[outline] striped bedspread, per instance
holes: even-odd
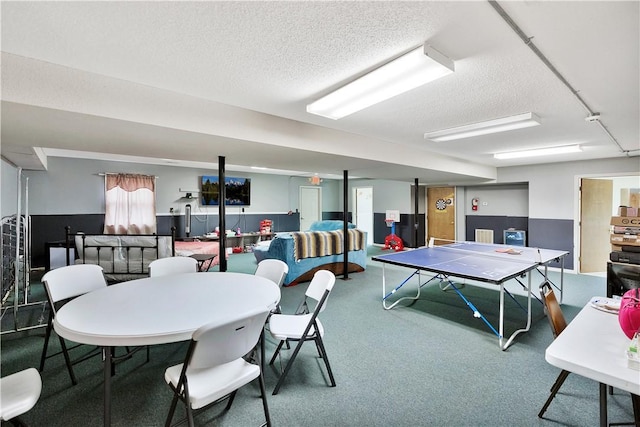
[[[334,231],[291,232],[294,242],[294,256],[296,260],[307,258],[317,257],[340,254],[343,253],[343,230],[338,230]],[[365,240],[365,233],[357,229],[349,229],[349,251],[364,249],[366,245]]]

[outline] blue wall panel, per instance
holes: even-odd
[[[530,219],[529,220],[528,246],[548,249],[561,250],[565,250],[570,253],[564,257],[564,267],[570,270],[574,268],[574,220],[544,219]],[[558,267],[562,266],[557,262],[553,262],[549,266]]]

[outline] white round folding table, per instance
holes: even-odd
[[[116,284],[78,297],[63,306],[56,314],[54,321],[54,329],[61,336],[71,341],[104,347],[104,426],[110,425],[111,348],[118,346],[140,346],[188,341],[195,330],[208,323],[222,319],[231,319],[258,308],[274,309],[280,301],[280,288],[269,280],[255,275],[229,272],[198,272],[146,278]]]

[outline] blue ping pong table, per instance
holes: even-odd
[[[526,286],[519,279],[532,270],[540,271],[546,281],[548,265],[552,262],[560,262],[561,267],[560,284],[560,295],[562,295],[564,266],[564,256],[569,253],[565,251],[472,242],[456,242],[439,246],[432,246],[375,256],[371,259],[383,263],[382,285],[383,289],[383,307],[388,310],[404,300],[417,300],[420,296],[420,289],[434,280],[446,283],[447,287],[453,289],[472,311],[475,318],[481,319],[498,336],[500,349],[505,350],[519,333],[529,331],[531,324],[531,278],[532,274],[528,274],[528,281]],[[464,295],[460,290],[461,285],[454,282],[452,277],[499,285],[500,310],[498,331]],[[505,291],[527,314],[527,322],[525,328],[515,331],[504,344],[504,299]],[[387,291],[385,264],[394,265],[414,269],[413,273],[391,291]],[[527,292],[527,306],[526,311],[505,287],[505,282],[516,279]],[[418,278],[417,295],[410,297],[402,297],[390,304],[390,298],[416,274]],[[421,283],[420,271],[426,271],[434,274],[427,282]],[[542,267],[543,271],[537,270]]]

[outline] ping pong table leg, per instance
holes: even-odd
[[[502,334],[497,331],[494,327],[464,295],[463,295],[452,281],[448,279],[448,282],[451,287],[473,312],[474,317],[482,319],[489,328],[499,337],[500,341],[502,340]]]
[[[532,294],[531,289],[531,278],[532,274],[528,274],[527,299],[527,322],[525,328],[517,330],[511,335],[506,343],[502,346],[502,338],[500,338],[500,346],[503,351],[507,349],[511,344],[516,336],[522,332],[529,331],[531,324],[532,317],[531,306],[531,298]],[[504,287],[501,283],[500,308],[500,329],[501,337],[503,332],[504,306],[504,300],[502,291]]]
[[[522,310],[526,312],[527,311],[518,301],[508,289],[504,288],[504,292],[519,306]],[[523,288],[523,289],[527,289],[524,285]],[[516,279],[518,282],[519,284],[520,282]]]
[[[524,291],[525,289],[526,291],[527,287],[524,283],[523,285],[522,281],[518,278],[517,277],[513,279],[521,286]],[[535,299],[541,304],[544,305],[544,304],[540,298],[534,294],[532,294]],[[515,299],[514,300],[515,302]],[[517,304],[517,301],[516,302]],[[524,311],[524,308],[523,309]]]
[[[543,276],[545,280],[549,281],[556,289],[558,289],[560,295],[559,299],[559,303],[562,304],[563,300],[564,268],[564,261],[565,257],[562,256],[554,260],[557,262],[560,262],[560,284],[559,286],[552,282],[548,277],[548,265],[550,261],[544,264],[543,263],[544,272],[541,272],[538,268],[534,269]]]
[[[564,260],[565,258],[566,257],[562,256],[560,261],[561,263],[560,290],[560,299],[559,303],[562,304],[563,298],[563,289],[564,269]]]
[[[419,299],[420,291],[422,286],[420,278],[420,270],[416,270],[410,275],[400,284],[394,288],[391,292],[387,293],[386,290],[386,277],[385,264],[383,264],[382,284],[383,296],[382,300],[383,308],[387,310],[391,309],[401,301],[406,299],[415,300]],[[386,304],[386,300],[408,282],[414,275],[418,275],[418,281],[417,294],[413,297],[404,297],[400,298],[390,305],[388,307]]]

